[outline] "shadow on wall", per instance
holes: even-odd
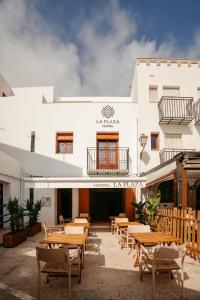
[[[0,143],[0,150],[20,162],[22,168],[30,175],[34,176],[55,177],[79,176],[82,176],[83,173],[82,168],[79,167],[66,162],[55,159],[44,155],[35,153],[19,148],[4,144]]]
[[[145,165],[147,165],[150,161],[150,154],[149,156],[148,152],[144,151],[142,154],[142,160]]]

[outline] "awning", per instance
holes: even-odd
[[[157,184],[157,183],[165,181],[174,179],[174,176],[176,168],[176,161],[173,161],[173,162],[167,165],[156,170],[153,170],[144,176],[147,178],[146,184],[146,188],[147,187]]]
[[[24,178],[24,182],[25,188],[53,188],[51,189],[58,188],[139,188],[144,186],[144,183],[146,179],[145,177],[92,177],[94,178],[88,177],[79,177],[75,178],[71,177],[66,178],[34,177],[30,177],[32,178],[26,177],[28,178]]]

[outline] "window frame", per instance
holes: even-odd
[[[160,149],[160,133],[158,132],[151,132],[150,135],[150,139],[151,137],[150,143],[151,151],[159,151]],[[152,136],[156,136],[157,137],[156,140],[156,148],[152,148]]]
[[[58,131],[60,132],[56,132],[56,146],[55,153],[58,154],[73,154],[74,150],[74,133],[70,131],[63,131],[65,132]],[[66,144],[64,146],[64,152],[60,152],[59,149],[60,149],[59,146],[60,143]],[[67,144],[71,144],[71,152],[67,152]],[[63,140],[59,141],[58,138],[60,136],[64,136],[62,137],[66,136],[66,141],[63,137]]]
[[[149,85],[149,102],[152,103],[158,103],[159,101],[158,100],[158,85]],[[151,89],[155,89],[157,93],[157,98],[156,96],[157,99],[151,100],[150,95],[150,91]]]

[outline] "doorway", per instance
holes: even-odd
[[[57,189],[57,220],[59,223],[59,215],[63,215],[64,219],[71,218],[72,218],[72,189]]]
[[[109,216],[114,215],[112,216],[117,215],[124,210],[124,201],[123,196],[124,194],[122,189],[91,189],[90,192],[90,203],[89,207],[91,219],[95,221],[105,221],[109,219]]]
[[[4,184],[0,183],[0,228],[3,228],[3,185]]]
[[[196,210],[200,210],[200,185],[199,185],[196,190],[196,206],[195,204],[196,208],[195,206]]]

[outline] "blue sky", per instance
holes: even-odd
[[[200,1],[194,0],[81,0],[0,0],[0,71],[13,86],[51,85],[55,85],[59,95],[72,96],[129,96],[134,69],[134,65],[136,57],[181,57],[200,58],[200,23],[199,19]]]

